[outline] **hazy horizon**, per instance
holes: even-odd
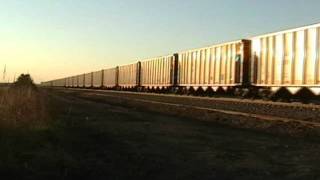
[[[0,14],[0,21],[2,25],[0,29],[0,67],[1,73],[0,82],[4,81],[2,76],[4,67],[6,65],[6,81],[10,80],[22,73],[30,73],[36,82],[45,81],[129,63],[147,58],[170,54],[178,51],[195,48],[232,40],[250,37],[256,35],[312,24],[320,22],[320,0],[286,0],[278,1],[274,0],[264,1],[240,0],[164,0],[160,1],[140,0],[135,1],[97,0],[86,1],[58,0],[54,1],[44,0],[31,0],[25,1],[11,0],[9,1],[1,1]]]

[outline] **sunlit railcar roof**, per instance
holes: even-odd
[[[273,36],[281,34],[288,33],[292,32],[299,31],[307,29],[312,28],[320,27],[320,23],[315,23],[317,24],[313,24],[300,27],[292,28],[279,31],[273,32],[268,33],[255,36],[250,37],[249,39],[253,39],[266,37]]]

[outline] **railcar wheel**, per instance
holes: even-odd
[[[271,90],[269,89],[259,89],[258,92],[258,97],[264,100],[272,100],[272,95],[273,97]]]
[[[180,88],[178,87],[170,87],[169,89],[169,93],[178,94],[179,94],[180,90]]]
[[[252,90],[251,90],[247,88],[243,88],[242,91],[241,97],[243,98],[247,98],[252,97]]]
[[[239,97],[241,97],[243,92],[242,88],[236,88],[234,91],[234,96]]]
[[[186,87],[179,87],[178,90],[177,94],[182,95],[187,94],[188,91]]]
[[[143,92],[143,87],[137,87],[136,90],[137,88],[137,92]]]

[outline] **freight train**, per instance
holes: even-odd
[[[246,97],[259,97],[275,99],[280,98],[286,98],[296,96],[306,98],[310,96],[320,96],[320,65],[319,61],[320,45],[320,23],[302,27],[248,38],[197,49],[188,50],[169,55],[143,60],[130,64],[102,70],[59,79],[42,83],[43,86],[77,88],[101,88],[123,90],[170,92],[180,93],[203,94],[226,93]]]

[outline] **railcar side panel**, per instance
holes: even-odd
[[[80,88],[84,87],[84,74],[79,75],[77,76],[78,78],[78,87],[82,87]]]
[[[66,78],[61,78],[63,79],[54,80],[53,82],[53,86],[56,87],[65,87],[66,83]]]
[[[65,79],[65,87],[69,87],[69,77],[68,77],[66,78]]]
[[[175,59],[174,55],[169,55],[171,56],[156,57],[158,58],[148,59],[141,62],[141,86],[144,87],[154,88],[157,87],[168,87],[173,86],[173,75],[174,69],[173,71]]]
[[[72,77],[68,77],[67,79],[66,77],[66,87],[72,87]]]
[[[256,86],[277,87],[320,87],[319,76],[319,61],[320,25],[309,26],[285,31],[259,36],[252,38],[252,62],[251,66],[252,74],[252,80]]]
[[[85,77],[84,76],[85,80],[85,87],[92,87],[92,78],[93,80],[92,75],[92,71],[91,73],[87,73],[84,75]]]
[[[112,88],[117,86],[117,69],[119,68],[115,67],[117,68],[104,69],[103,72],[103,87]]]
[[[250,49],[251,45],[251,41],[245,40],[238,41],[227,43],[205,48],[187,51],[178,53],[179,57],[179,62],[178,66],[179,70],[178,82],[180,86],[195,87],[211,87],[234,86],[238,86],[248,82],[249,72],[249,64],[251,51]]]
[[[140,63],[135,63],[133,64],[126,65],[120,66],[118,68],[118,84],[120,87],[129,88],[133,88],[139,86],[140,68]],[[154,65],[154,64],[155,63],[151,64]]]
[[[103,75],[103,70],[101,70],[99,71],[93,72],[92,75],[93,76],[92,83],[93,87],[102,87]]]
[[[78,80],[77,76],[73,76],[72,79],[72,87],[78,87]]]

